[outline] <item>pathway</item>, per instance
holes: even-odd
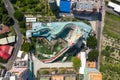
[[[46,64],[39,60],[34,56],[33,56],[34,70],[35,77],[37,74],[36,75],[37,70],[39,70],[41,68],[53,68],[57,67],[55,68],[66,67],[72,67],[72,64],[74,63],[70,62],[63,62],[65,63],[59,62],[55,63],[54,61],[54,63],[50,63]]]

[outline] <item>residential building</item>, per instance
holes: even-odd
[[[84,14],[82,13],[91,14],[89,13],[99,12],[99,11],[101,8],[101,0],[79,0],[77,1],[72,3],[71,6],[72,12],[76,14]]]
[[[10,69],[10,70],[6,72],[4,79],[7,80],[28,80],[28,72],[27,61],[22,60],[18,59],[14,62],[12,69]]]
[[[10,31],[9,27],[2,24],[0,24],[0,34],[2,34],[6,33]]]
[[[63,80],[76,80],[76,76],[72,75],[70,76],[65,76],[65,79]]]
[[[12,53],[13,47],[8,45],[1,45],[0,48],[0,57],[1,57],[6,60],[10,57],[11,53]]]
[[[114,11],[118,13],[120,13],[120,5],[117,4],[109,1],[108,3],[108,7],[114,8],[113,9]]]
[[[37,18],[35,17],[26,17],[26,22],[28,23],[32,22],[36,22],[37,20]]]
[[[94,61],[91,62],[87,61],[86,64],[86,68],[96,68],[96,62]]]
[[[67,16],[80,15],[84,15],[82,14],[86,15],[88,15],[95,14],[93,15],[97,14],[101,9],[102,7],[101,3],[102,5],[102,1],[100,0],[59,0],[61,1],[57,1],[57,5],[59,5],[59,8],[60,16]]]
[[[18,77],[14,80],[27,80],[28,78],[28,69],[26,68],[12,68],[9,72],[13,75],[17,76]]]
[[[0,44],[3,45],[11,43],[14,43],[16,41],[16,37],[14,36],[11,36],[7,37],[0,39]]]
[[[81,66],[79,70],[80,75],[81,74],[84,74],[84,70],[86,66],[86,53],[85,52],[81,52],[80,54]]]
[[[102,74],[95,68],[85,68],[84,75],[84,80],[102,80]]]
[[[48,0],[50,8],[52,9],[50,10],[54,10],[53,11],[58,9],[56,0]]]
[[[64,76],[62,75],[53,75],[51,79],[52,80],[64,80]]]

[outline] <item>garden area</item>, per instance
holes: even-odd
[[[63,74],[61,75],[66,74],[76,74],[76,73],[73,68],[41,68],[41,69],[37,71],[37,76],[38,80],[40,80],[41,75],[42,76],[51,75],[60,74],[58,75]]]
[[[120,80],[120,61],[117,60],[111,57],[107,57],[107,56],[101,59],[103,60],[100,62],[102,62],[100,67],[100,71],[101,71],[103,76],[103,80]]]
[[[28,13],[32,14],[31,13],[34,15],[39,12],[41,14],[39,15],[49,16],[53,16],[53,12],[52,12],[48,3],[47,0],[11,0],[12,3],[15,9],[15,10],[19,10],[21,12],[30,14]],[[21,5],[21,3],[22,3],[22,4]]]
[[[112,37],[116,39],[120,39],[120,35],[119,37],[120,31],[120,20],[119,16],[117,16],[108,12],[106,12],[105,22],[104,31],[103,29],[103,34],[107,34],[107,35]]]
[[[44,38],[40,38],[42,39],[37,39],[36,44],[36,56],[37,54],[40,59],[42,58],[43,60],[45,57],[45,55],[50,56],[50,55],[53,56],[60,52],[61,49],[63,49],[65,44],[58,40],[57,40],[50,42]],[[41,55],[41,56],[40,57],[40,55]],[[42,56],[44,57],[41,57]]]

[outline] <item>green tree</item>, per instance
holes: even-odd
[[[3,15],[2,19],[2,23],[6,25],[10,25],[11,23],[11,18],[6,14],[4,15]]]
[[[22,44],[21,49],[22,51],[29,52],[32,47],[32,45],[30,43],[26,42]]]
[[[97,44],[97,40],[95,36],[90,36],[87,40],[87,46],[90,48],[94,48],[92,49],[96,48]]]
[[[80,59],[76,58],[78,57],[73,57],[72,60],[73,64],[73,68],[77,71],[81,65],[81,63]]]
[[[94,49],[95,50],[91,50],[88,55],[88,60],[91,61],[96,61],[98,57],[99,53],[98,55],[98,50]]]
[[[14,4],[15,4],[17,0],[9,0]]]
[[[14,16],[18,21],[22,21],[24,17],[24,15],[19,11],[15,11]]]
[[[108,57],[110,56],[110,51],[109,51],[105,49],[106,50],[102,50],[101,54]]]
[[[109,51],[110,50],[110,46],[106,46],[105,49],[105,50]]]
[[[49,74],[49,71],[47,70],[42,70],[42,72],[40,73],[44,74],[42,75]]]
[[[19,24],[20,28],[25,28],[25,22],[24,21],[20,21]]]

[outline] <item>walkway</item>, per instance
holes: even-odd
[[[60,62],[54,63],[50,63],[46,64],[39,60],[34,56],[33,56],[34,70],[35,77],[37,74],[36,75],[38,69],[39,70],[41,68],[54,68],[57,67],[55,68],[66,67],[72,67],[72,62],[63,62],[65,63]]]

